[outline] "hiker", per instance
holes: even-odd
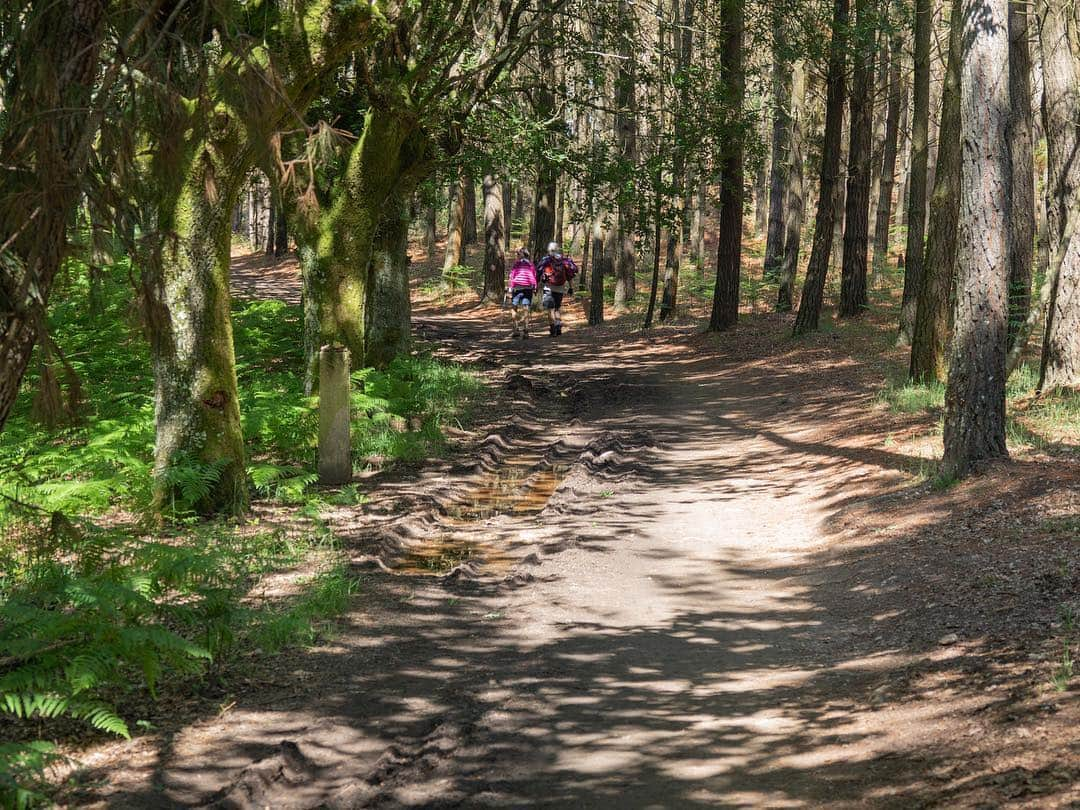
[[[529,315],[531,309],[533,296],[537,286],[537,274],[527,249],[522,247],[517,250],[517,258],[510,271],[509,278],[509,296],[512,309],[513,326],[512,337],[517,338],[527,339]]]
[[[561,307],[564,295],[573,293],[572,280],[578,269],[573,260],[568,256],[562,255],[558,243],[552,241],[547,248],[547,255],[541,260],[537,269],[543,289],[542,306],[549,314],[549,334],[554,336],[562,333]]]

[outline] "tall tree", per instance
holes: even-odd
[[[624,312],[635,294],[637,262],[636,233],[637,195],[626,188],[633,187],[633,179],[637,170],[638,151],[637,140],[638,130],[636,90],[638,44],[633,40],[634,28],[634,17],[628,0],[619,0],[619,24],[620,56],[617,70],[615,127],[622,172],[626,179],[621,188],[618,198],[618,234],[619,250],[614,259],[615,282],[614,305],[616,312]]]
[[[890,232],[893,208],[892,200],[895,187],[899,121],[903,92],[901,77],[901,68],[903,56],[902,39],[894,35],[890,49],[888,95],[885,130],[879,188],[874,231],[873,270],[875,274],[887,264]]]
[[[464,207],[464,220],[463,237],[465,244],[475,244],[479,238],[475,180],[471,171],[465,170],[462,187]]]
[[[739,317],[741,246],[744,201],[743,152],[743,123],[745,87],[744,66],[744,15],[743,0],[721,0],[723,26],[721,60],[721,79],[723,86],[725,117],[721,147],[721,182],[716,281],[709,327],[711,332],[734,327]]]
[[[1013,174],[1013,196],[1012,217],[1013,239],[1010,260],[1009,305],[1009,344],[1011,348],[1028,313],[1030,303],[1034,257],[1035,223],[1032,93],[1029,15],[1027,5],[1019,0],[1013,0],[1009,5],[1010,85],[1011,94],[1010,155]]]
[[[1063,257],[1057,268],[1051,263],[1052,280],[1040,372],[1040,390],[1080,387],[1080,233],[1068,228],[1070,213],[1080,194],[1080,134],[1077,123],[1080,118],[1080,72],[1071,45],[1074,22],[1072,5],[1058,0],[1041,0],[1037,7],[1044,88],[1043,108],[1044,130],[1047,142],[1047,217],[1052,253]]]
[[[827,77],[825,125],[815,226],[810,256],[800,304],[794,327],[794,334],[798,335],[817,329],[831,252],[836,214],[835,196],[839,178],[843,118],[844,113],[847,34],[849,8],[847,0],[834,0],[830,51]]]
[[[690,71],[692,66],[694,50],[695,0],[683,0],[680,14],[680,0],[673,0],[675,21],[674,32],[676,56],[676,107],[674,117],[674,149],[672,159],[672,193],[678,207],[676,221],[669,234],[666,257],[664,283],[659,320],[663,321],[676,313],[678,302],[679,277],[683,258],[684,240],[690,226],[689,217],[691,186],[686,181],[687,156],[690,146],[688,142],[687,125],[689,105]]]
[[[465,235],[465,178],[464,173],[459,171],[457,178],[450,188],[450,201],[448,211],[447,237],[443,265],[443,273],[463,264],[465,255],[464,249]]]
[[[793,289],[799,260],[805,204],[804,173],[804,126],[807,77],[805,64],[801,59],[793,66],[790,143],[790,165],[787,188],[785,211],[783,218],[785,225],[783,257],[780,268],[777,304],[777,312],[789,312],[793,305]]]
[[[486,173],[483,179],[484,214],[485,228],[484,289],[482,298],[492,301],[501,301],[505,292],[506,268],[504,249],[504,239],[503,186],[493,174]]]
[[[857,47],[853,50],[855,62],[850,100],[850,131],[848,161],[848,175],[841,283],[840,317],[849,317],[861,314],[868,307],[867,282],[868,227],[873,125],[873,87],[875,43],[871,26],[875,18],[871,0],[856,0]]]
[[[942,98],[942,108],[938,141],[938,155],[934,189],[930,201],[930,213],[923,274],[912,342],[909,371],[911,379],[921,382],[945,382],[947,370],[947,347],[956,276],[957,233],[960,202],[961,168],[961,91],[960,80],[962,12],[961,0],[953,0],[950,24],[949,56]]]
[[[1010,109],[1008,18],[1008,0],[963,0],[961,89],[961,197],[957,257],[958,279],[956,315],[946,396],[943,474],[961,478],[981,462],[1006,456],[1005,413],[1005,357],[1008,305],[1008,267],[1011,237],[1011,171],[1009,165],[1008,126]]]
[[[787,21],[777,5],[772,12],[773,57],[772,78],[773,119],[769,187],[769,209],[764,266],[764,277],[769,280],[778,280],[784,251],[784,216],[791,162],[791,113],[792,79],[790,59],[787,54],[788,47],[786,29]]]
[[[928,139],[930,92],[930,43],[933,20],[932,0],[914,0],[914,55],[912,123],[907,212],[907,238],[905,254],[905,276],[900,319],[899,340],[904,343],[910,343],[914,328],[918,294],[921,285],[926,215],[926,191],[928,179]]]
[[[536,185],[534,193],[531,233],[533,255],[536,260],[546,252],[547,245],[555,239],[558,168],[550,157],[555,144],[557,122],[555,102],[556,72],[556,45],[553,26],[547,26],[538,36],[537,51],[539,63],[539,84],[535,92],[535,113],[538,120],[544,123],[543,141],[536,167]],[[552,14],[555,5],[554,0],[541,0],[541,6],[545,13]]]

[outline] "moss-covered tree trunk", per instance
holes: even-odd
[[[147,277],[147,320],[155,377],[155,502],[160,510],[182,503],[202,514],[239,514],[248,504],[245,463],[231,323],[229,277],[232,208],[238,196],[245,173],[223,163],[221,149],[202,147],[197,149],[182,187],[162,205],[158,212],[166,237],[158,270]],[[193,479],[202,478],[202,484],[192,487]]]
[[[364,314],[364,364],[385,368],[395,357],[409,350],[411,307],[409,292],[408,228],[410,219],[407,198],[394,191],[385,202],[382,216],[373,241],[370,268],[365,291]]]
[[[409,215],[407,201],[428,170],[426,139],[408,112],[372,107],[366,115],[363,133],[353,148],[345,173],[330,205],[320,218],[316,265],[309,273],[318,314],[320,344],[339,341],[350,349],[355,362],[382,367],[408,346],[409,319],[407,233]]]

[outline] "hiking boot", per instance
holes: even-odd
[[[511,335],[512,339],[516,339],[522,336],[521,335],[521,334],[517,328],[514,328]]]
[[[553,324],[549,324],[549,335],[554,336],[557,334],[556,331],[556,325],[552,323]]]
[[[562,324],[563,323],[559,322],[555,325],[555,335],[561,335],[562,333]]]

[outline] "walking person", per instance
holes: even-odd
[[[512,338],[528,339],[529,314],[531,309],[533,296],[537,286],[537,271],[530,258],[528,250],[522,247],[517,250],[517,257],[510,271],[508,284],[510,301],[512,309],[513,327]]]
[[[549,315],[549,334],[553,336],[562,334],[561,307],[564,295],[573,293],[572,280],[578,271],[577,264],[568,256],[562,255],[559,244],[551,241],[547,248],[547,255],[541,260],[537,269],[543,290],[542,305]]]

